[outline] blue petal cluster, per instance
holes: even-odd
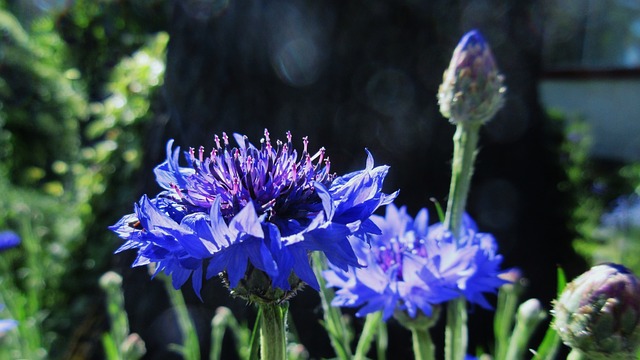
[[[0,251],[4,251],[18,246],[21,242],[20,236],[14,232],[9,230],[0,232]],[[0,319],[0,334],[1,334],[14,328],[18,325],[18,321],[11,319]],[[4,305],[0,304],[0,310],[4,309]]]
[[[194,289],[198,295],[204,280],[225,271],[231,289],[236,287],[250,266],[265,273],[274,288],[290,289],[289,279],[292,273],[315,289],[320,288],[309,263],[308,252],[321,250],[333,265],[344,270],[360,265],[348,239],[352,235],[360,235],[380,231],[368,218],[376,209],[393,201],[397,194],[385,195],[381,190],[389,166],[375,166],[370,152],[364,169],[338,177],[330,172],[330,163],[323,147],[315,154],[308,153],[308,139],[303,137],[303,149],[300,155],[293,147],[291,133],[287,133],[287,141],[273,144],[266,129],[259,149],[244,136],[233,134],[238,147],[231,147],[227,136],[215,137],[215,148],[206,154],[203,147],[185,151],[186,167],[179,164],[180,148],[173,148],[173,140],[167,143],[167,160],[155,168],[156,181],[164,190],[154,198],[143,196],[135,206],[135,212],[125,216],[110,228],[126,241],[116,252],[137,248],[138,256],[132,266],[156,263],[156,272],[163,271],[171,275],[174,287],[179,289],[191,276]]]
[[[333,267],[323,273],[328,285],[339,288],[331,305],[360,308],[356,315],[361,316],[381,310],[386,321],[396,310],[405,311],[414,319],[419,310],[427,316],[431,315],[433,306],[461,296],[485,308],[491,308],[483,294],[496,292],[497,288],[507,282],[499,277],[502,257],[496,253],[498,247],[492,235],[478,232],[475,223],[466,216],[458,241],[441,223],[428,226],[428,210],[422,209],[414,219],[407,214],[405,206],[399,209],[392,204],[386,207],[386,217],[372,216],[372,220],[382,231],[382,235],[370,235],[370,245],[354,239],[352,245],[359,259],[366,267],[350,267],[348,271]]]

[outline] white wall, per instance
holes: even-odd
[[[543,105],[548,108],[556,108],[568,114],[581,114],[592,127],[593,146],[592,154],[597,157],[631,161],[640,161],[640,79],[566,79],[558,80],[542,80],[539,87],[540,98]]]

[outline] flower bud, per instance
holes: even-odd
[[[592,359],[606,358],[619,359],[635,359],[635,353],[640,343],[640,286],[639,279],[625,267],[617,264],[602,264],[592,268],[567,285],[560,297],[554,304],[553,314],[555,318],[554,325],[565,344],[584,353],[587,358]]]
[[[472,30],[463,37],[455,49],[449,67],[444,73],[443,82],[440,86],[438,94],[438,101],[442,115],[447,118],[453,123],[474,122],[485,123],[491,119],[503,105],[503,100],[506,89],[503,85],[503,77],[498,71],[491,49],[482,36],[477,30]]]

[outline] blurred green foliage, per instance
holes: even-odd
[[[126,2],[78,0],[67,4],[57,12],[44,12],[31,17],[17,17],[20,2],[0,2],[0,192],[0,229],[11,229],[21,234],[23,245],[0,256],[0,301],[8,305],[2,315],[19,321],[19,328],[0,337],[0,358],[88,358],[98,353],[99,333],[107,321],[103,308],[103,296],[98,290],[98,277],[110,267],[111,254],[118,244],[105,228],[112,222],[113,208],[121,208],[135,197],[135,175],[141,164],[144,135],[157,110],[153,106],[164,77],[164,57],[168,34],[154,31],[153,21],[163,21],[162,1]]]
[[[629,227],[624,229],[616,228],[606,224],[605,218],[615,210],[616,203],[633,193],[640,195],[640,164],[634,162],[630,164],[595,158],[590,155],[592,143],[591,129],[588,123],[577,114],[565,114],[551,110],[549,115],[553,123],[564,136],[559,152],[561,164],[566,172],[567,180],[559,185],[560,190],[571,193],[573,206],[569,225],[577,235],[573,243],[575,250],[592,264],[604,262],[615,262],[624,264],[635,272],[640,274],[640,228]],[[619,208],[620,216],[632,216],[630,208]],[[640,218],[635,221],[640,225]]]

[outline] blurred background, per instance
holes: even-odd
[[[369,148],[378,164],[391,165],[384,192],[401,191],[396,203],[407,206],[411,215],[426,206],[435,220],[435,202],[447,203],[454,127],[439,114],[436,93],[457,41],[466,31],[479,28],[491,46],[508,88],[505,108],[483,129],[468,208],[481,230],[495,234],[507,268],[518,267],[528,282],[524,297],[538,297],[548,308],[556,290],[556,269],[560,265],[571,279],[592,264],[605,261],[621,262],[640,273],[640,100],[640,4],[630,0],[321,1],[289,0],[257,1],[211,0],[0,0],[0,230],[11,230],[23,237],[21,246],[0,254],[0,318],[19,319],[19,327],[1,336],[0,345],[9,358],[104,359],[102,336],[111,326],[98,278],[110,269],[122,275],[125,304],[131,331],[140,334],[146,345],[146,359],[179,359],[167,344],[182,342],[163,282],[150,279],[144,268],[130,269],[135,252],[112,255],[122,242],[106,228],[134,209],[132,204],[144,194],[155,195],[159,190],[151,170],[164,159],[166,140],[173,138],[180,147],[212,146],[214,134],[241,132],[257,143],[267,127],[274,138],[283,138],[288,129],[298,141],[308,134],[311,150],[326,146],[333,170],[339,174],[362,168]],[[230,307],[240,320],[251,323],[255,313],[243,301],[231,299],[215,278],[204,285],[202,303],[188,286],[182,291],[201,338],[203,355],[208,352],[211,319],[218,305]],[[334,356],[318,322],[321,316],[317,295],[307,289],[290,303],[296,331],[311,358]],[[493,313],[481,309],[470,309],[471,346],[491,350],[489,330]],[[411,354],[408,332],[390,322],[390,349],[397,354]]]

